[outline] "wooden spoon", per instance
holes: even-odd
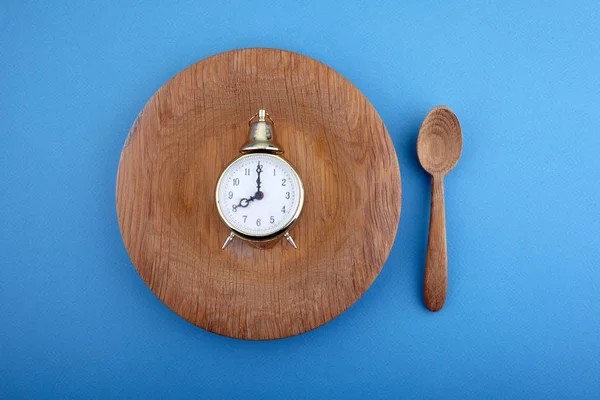
[[[447,106],[437,106],[430,111],[423,122],[419,132],[417,143],[417,151],[420,162],[424,169],[432,175],[432,188],[429,233],[424,284],[424,300],[427,308],[432,311],[439,311],[444,305],[447,289],[447,255],[443,178],[458,162],[462,149],[462,136],[460,124],[455,114]]]

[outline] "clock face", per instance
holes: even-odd
[[[271,235],[283,230],[298,218],[303,202],[303,191],[302,184],[298,175],[291,165],[281,158],[270,154],[259,153],[245,155],[237,159],[226,168],[219,181],[216,194],[218,207],[221,215],[229,227],[245,235],[261,237]]]

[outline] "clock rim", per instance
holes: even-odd
[[[236,236],[248,241],[259,242],[263,242],[272,240],[286,233],[297,221],[303,208],[304,202],[304,186],[302,180],[293,165],[287,160],[278,154],[262,151],[256,151],[243,154],[231,161],[223,171],[220,176],[215,189],[215,197],[217,209],[221,219],[225,224]],[[225,217],[219,199],[219,190],[224,176],[234,163],[241,159],[250,157],[257,155],[264,155],[273,157],[278,159],[289,167],[298,184],[299,199],[297,208],[291,219],[280,229],[272,233],[260,235],[244,233],[235,228]]]

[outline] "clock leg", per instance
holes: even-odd
[[[293,239],[290,234],[286,232],[284,235],[284,236],[291,245],[296,249],[297,249],[297,247]]]
[[[233,240],[235,236],[235,235],[232,231],[225,241],[222,247],[222,249],[225,249]]]

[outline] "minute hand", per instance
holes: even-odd
[[[256,171],[257,173],[257,181],[256,179],[257,186],[257,192],[260,192],[261,187],[261,183],[260,176],[263,170],[263,166],[262,166],[259,161],[257,167]]]

